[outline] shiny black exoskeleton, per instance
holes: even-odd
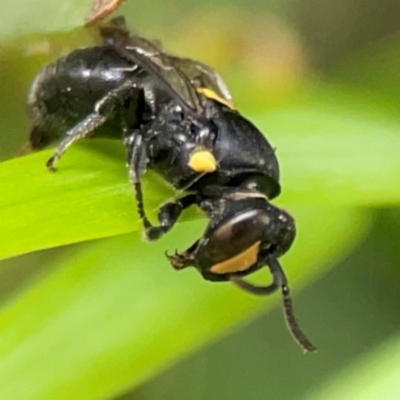
[[[62,139],[47,166],[51,170],[67,148],[74,142],[90,135],[122,138],[127,149],[129,176],[134,187],[138,211],[148,239],[155,240],[171,229],[184,209],[195,204],[208,215],[210,222],[202,237],[182,253],[166,256],[177,270],[194,265],[205,278],[212,281],[232,281],[244,289],[256,294],[268,294],[280,288],[283,294],[286,317],[292,333],[305,350],[315,350],[313,346],[301,332],[294,318],[286,278],[277,259],[289,249],[295,237],[294,220],[289,214],[269,203],[280,192],[278,164],[274,150],[258,129],[233,108],[230,95],[223,81],[215,71],[196,61],[175,57],[164,52],[155,44],[130,33],[126,27],[124,19],[120,17],[98,27],[103,43],[99,46],[77,50],[47,66],[37,76],[30,91],[29,102],[33,123],[29,142],[33,149],[42,148],[57,139]],[[157,227],[150,222],[144,209],[141,178],[147,169],[153,169],[183,194],[178,198],[163,205],[159,211]],[[256,287],[241,278],[265,265],[269,267],[273,276],[272,284],[265,287]]]

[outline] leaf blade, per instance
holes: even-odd
[[[6,258],[41,249],[126,233],[140,229],[132,194],[123,161],[125,157],[120,143],[102,140],[95,140],[82,146],[78,145],[71,149],[62,160],[59,171],[55,174],[49,174],[43,166],[52,152],[46,151],[23,158],[9,161],[0,165],[1,194],[0,199],[0,229],[7,234],[0,248],[0,259]],[[400,135],[395,134],[400,127],[394,123],[372,122],[361,117],[344,118],[341,113],[329,112],[320,113],[313,110],[298,109],[266,115],[258,119],[260,128],[266,133],[272,144],[278,146],[280,164],[282,168],[282,179],[283,193],[277,202],[289,208],[293,205],[389,206],[400,203],[400,193],[396,188],[400,178],[400,164],[397,159],[400,152]],[[151,216],[155,215],[157,206],[173,196],[173,192],[154,173],[144,184],[146,206]]]
[[[182,223],[163,242],[150,245],[142,244],[138,234],[122,236],[91,245],[61,264],[58,269],[29,290],[0,314],[0,398],[22,399],[29,392],[29,399],[88,399],[109,398],[133,385],[137,385],[155,374],[175,360],[195,350],[200,346],[225,334],[235,325],[263,311],[272,305],[271,300],[279,302],[279,295],[264,300],[247,294],[228,284],[218,284],[203,282],[195,271],[186,271],[179,274],[169,268],[162,256],[163,250],[184,246],[195,238],[202,226],[199,222]],[[294,210],[299,230],[299,236],[294,248],[283,261],[293,290],[314,279],[329,265],[325,262],[341,256],[353,246],[369,228],[365,211],[349,209],[301,208]],[[288,333],[281,343],[299,351]],[[265,281],[265,272],[252,278]],[[300,321],[302,310],[296,309]],[[317,343],[319,339],[312,337],[312,332],[307,332]]]

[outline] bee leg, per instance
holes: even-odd
[[[187,249],[182,253],[178,253],[176,250],[173,255],[169,255],[166,251],[165,255],[171,264],[174,269],[179,270],[192,266],[194,261],[197,248],[200,240],[198,240],[195,242]]]
[[[158,212],[158,218],[159,226],[152,226],[145,229],[145,235],[148,240],[156,240],[158,239],[172,228],[178,219],[181,214],[183,210],[192,205],[196,202],[196,196],[191,194],[184,197],[180,198],[173,202],[166,203],[161,206]]]
[[[96,103],[93,113],[90,114],[67,132],[63,140],[59,144],[54,154],[46,163],[47,168],[51,171],[55,171],[55,165],[69,146],[70,146],[75,142],[87,136],[106,122],[111,113],[115,110],[116,106],[121,103],[125,98],[131,94],[133,90],[137,90],[136,85],[130,81],[125,81],[122,85],[115,89],[110,91],[110,92]]]
[[[147,216],[144,209],[144,204],[141,180],[142,176],[146,170],[148,161],[147,158],[147,153],[145,144],[143,140],[143,135],[137,131],[126,137],[125,142],[128,152],[128,169],[129,179],[134,189],[137,210],[140,218],[141,219],[145,230],[150,229],[152,225]]]
[[[141,178],[147,167],[148,160],[147,155],[146,146],[143,140],[143,136],[139,131],[133,133],[125,139],[125,143],[128,149],[129,178],[134,188],[137,210],[144,227],[145,235],[146,239],[151,240],[156,240],[172,228],[175,223],[184,209],[195,203],[196,199],[196,195],[190,195],[180,198],[173,202],[169,202],[160,207],[158,214],[159,225],[155,226],[151,223],[146,214],[144,207],[143,193],[142,191]]]

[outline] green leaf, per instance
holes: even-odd
[[[303,108],[272,112],[260,119],[259,125],[272,143],[276,146],[282,172],[283,195],[279,200],[282,204],[291,203],[299,204],[369,206],[386,206],[399,204],[400,192],[395,189],[400,178],[400,125],[381,118],[372,118],[368,115],[350,108],[312,105]]]
[[[109,141],[93,142],[91,150],[77,145],[60,164],[60,168],[55,174],[49,173],[45,167],[45,162],[51,153],[48,151],[1,164],[0,171],[1,190],[0,205],[0,230],[8,233],[0,248],[0,259],[44,248],[49,248],[96,238],[111,236],[139,229],[138,218],[135,212],[132,188],[128,182],[127,173],[124,162],[125,157],[121,143]],[[151,188],[145,183],[146,198],[149,208],[156,208],[155,199],[166,198],[169,190],[162,184],[157,185],[157,180],[155,176]]]
[[[70,0],[66,1],[34,0],[14,1],[16,0],[2,0],[1,5],[1,14],[3,17],[0,26],[0,39],[3,43],[8,40],[14,40],[22,36],[43,33],[67,31],[83,25],[84,18],[90,9],[93,0]]]
[[[163,256],[163,250],[183,249],[200,234],[204,224],[200,220],[181,224],[163,240],[154,244],[143,244],[138,233],[101,241],[88,246],[82,251],[70,254],[69,260],[62,263],[57,270],[37,283],[31,290],[26,290],[0,314],[0,399],[28,399],[32,400],[63,399],[86,400],[108,398],[142,382],[198,347],[227,333],[230,328],[271,306],[273,301],[280,301],[279,295],[263,299],[247,294],[228,284],[209,283],[202,280],[194,269],[178,273],[172,270]],[[362,210],[337,208],[310,208],[292,209],[298,224],[298,238],[293,249],[282,261],[294,292],[306,281],[310,282],[323,272],[329,264],[346,253],[368,229],[368,214]],[[288,346],[301,353],[288,334],[282,340],[281,346]],[[270,279],[262,270],[254,279],[265,282]],[[308,335],[318,344],[318,339],[303,325]],[[297,308],[297,315],[301,322],[302,309]]]
[[[7,233],[0,246],[0,259],[42,249],[130,232],[140,228],[135,210],[132,191],[124,164],[125,156],[121,144],[110,141],[95,140],[71,148],[60,162],[58,172],[52,175],[43,167],[52,152],[46,151],[0,164],[1,193],[0,198],[0,230]],[[279,203],[288,208],[295,204],[312,205],[380,206],[400,203],[400,192],[396,189],[400,178],[400,144],[399,125],[393,123],[376,121],[322,109],[311,108],[274,112],[259,118],[258,123],[278,152],[282,173],[283,194],[279,199]],[[158,205],[174,195],[154,173],[144,184],[145,202],[150,213],[154,218]]]

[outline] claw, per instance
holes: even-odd
[[[47,169],[51,172],[55,172],[56,170],[55,166],[54,165],[56,161],[56,157],[54,156],[52,156],[46,163],[46,165]]]

